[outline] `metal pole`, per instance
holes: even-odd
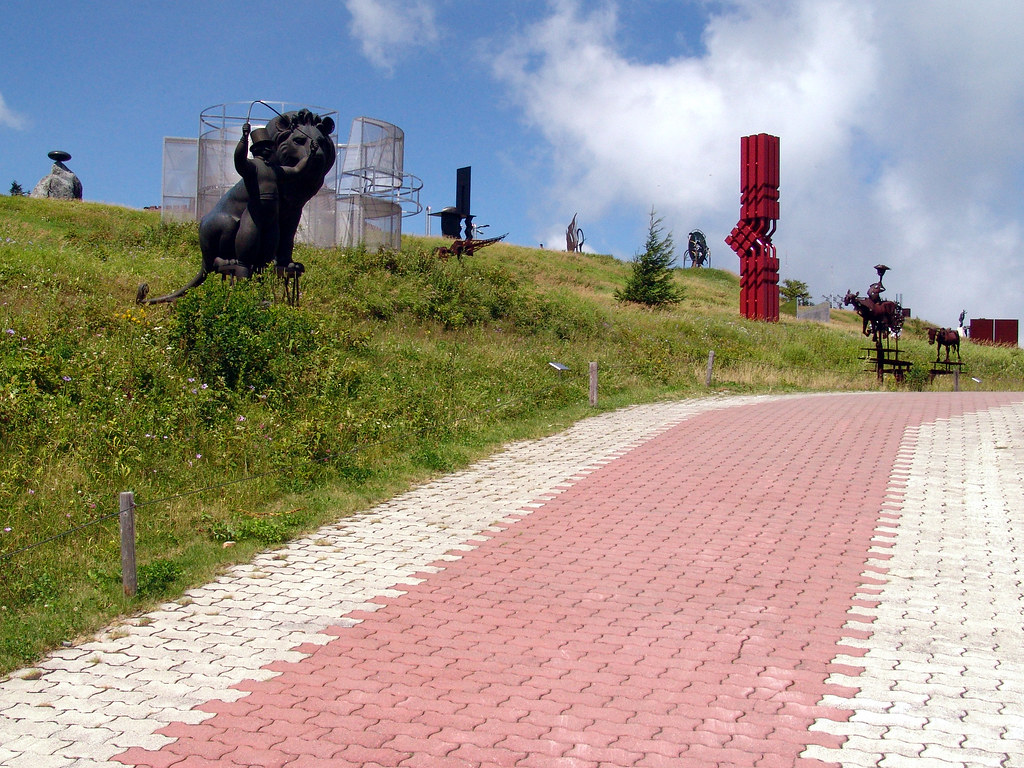
[[[125,595],[131,597],[137,593],[137,577],[135,543],[134,494],[130,492],[120,492],[120,503],[119,512],[121,543],[121,558],[123,590]]]

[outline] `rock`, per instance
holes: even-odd
[[[52,151],[48,156],[55,161],[49,174],[38,182],[30,196],[34,198],[74,199],[81,200],[83,196],[83,187],[77,176],[64,165],[64,161],[69,160],[71,156],[67,153],[62,151]]]

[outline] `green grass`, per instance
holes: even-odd
[[[214,278],[174,306],[140,307],[133,303],[138,283],[148,282],[156,296],[190,281],[199,264],[196,226],[160,226],[157,213],[85,203],[0,197],[0,613],[0,674],[30,663],[48,649],[89,634],[118,616],[139,611],[207,580],[229,564],[359,510],[439,473],[451,472],[511,441],[553,432],[595,411],[587,403],[587,362],[600,363],[600,410],[665,398],[704,396],[708,352],[716,351],[712,393],[874,389],[879,385],[858,358],[865,343],[853,314],[838,311],[828,326],[786,318],[774,325],[739,318],[737,275],[719,269],[675,271],[685,301],[661,311],[616,303],[631,266],[611,258],[496,244],[461,262],[435,260],[436,239],[406,237],[400,253],[297,248],[297,257],[307,265],[300,308],[286,306],[273,282],[229,286]],[[1020,389],[1024,380],[1022,350],[964,345],[967,374],[960,380],[964,388]],[[128,489],[136,493],[140,593],[131,599],[121,595],[117,522],[118,494]],[[919,321],[910,321],[901,348],[923,371],[934,356]],[[907,386],[948,390],[953,382],[914,375]],[[570,366],[560,376],[548,361]]]

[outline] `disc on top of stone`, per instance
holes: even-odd
[[[56,162],[65,162],[71,159],[71,156],[68,152],[60,150],[55,150],[48,153],[48,157],[52,160]]]

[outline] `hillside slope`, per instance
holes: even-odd
[[[215,277],[173,306],[137,307],[136,288],[145,281],[156,296],[188,283],[199,267],[196,226],[161,226],[157,213],[85,203],[0,197],[0,603],[0,672],[28,662],[49,647],[210,577],[218,568],[387,496],[431,475],[455,469],[511,440],[551,432],[589,413],[587,363],[598,362],[600,409],[660,398],[703,396],[709,350],[716,352],[712,393],[875,388],[877,383],[858,358],[864,342],[853,314],[835,311],[834,323],[753,323],[738,317],[738,278],[724,270],[676,270],[684,301],[658,312],[615,302],[613,292],[625,282],[630,266],[611,258],[496,244],[463,261],[439,261],[432,252],[441,241],[407,236],[401,252],[298,248],[296,257],[307,265],[300,307],[289,307],[273,279],[230,286]],[[131,490],[138,506],[139,596],[121,595],[117,516],[119,492]],[[965,348],[969,369],[985,388],[1020,388],[1024,373],[1020,350]],[[934,353],[913,321],[901,346],[924,368]]]

